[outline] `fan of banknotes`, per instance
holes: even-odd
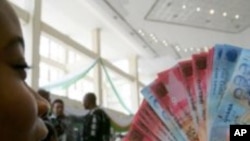
[[[231,124],[250,124],[250,50],[230,45],[216,45],[207,52],[192,55],[192,59],[180,62],[174,66],[162,72],[158,73],[158,77],[141,91],[142,95],[144,96],[144,100],[134,118],[130,129],[124,141],[229,141],[229,128]]]

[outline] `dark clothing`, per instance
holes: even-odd
[[[50,118],[50,120],[52,123],[57,133],[58,137],[58,141],[74,141],[76,140],[75,133],[72,123],[71,119],[67,116],[63,116],[57,117],[53,115]]]
[[[45,139],[41,140],[44,141],[53,141],[57,140],[56,130],[55,132],[53,125],[50,123],[46,121],[44,121],[45,124],[48,130],[48,133]]]
[[[48,133],[45,139],[41,140],[44,141],[53,141],[57,140],[57,135],[55,130],[52,124],[49,120],[48,117],[44,117],[46,118],[43,118],[43,120],[48,130]]]
[[[66,117],[65,116],[57,117],[53,115],[50,117],[50,120],[54,127],[56,131],[58,137],[60,138],[65,132],[66,126],[65,121]]]
[[[106,113],[101,109],[100,108],[96,108],[92,110],[83,118],[83,132],[82,137],[83,135],[83,141],[109,141],[110,137],[110,120]]]

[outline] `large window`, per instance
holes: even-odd
[[[82,61],[83,57],[78,53],[74,51],[69,50],[68,53],[68,59],[67,63],[69,64],[73,64],[77,62]]]
[[[39,86],[41,87],[47,85],[49,85],[53,83],[58,80],[62,79],[65,75],[65,72],[62,70],[52,66],[52,65],[47,64],[43,62],[40,62],[40,71]],[[66,91],[64,90],[52,89],[52,93],[57,95],[66,96]]]
[[[114,61],[114,63],[112,63],[123,71],[127,73],[129,73],[129,68],[130,70],[129,65],[130,67],[129,62],[129,60],[127,59],[121,59],[123,60]]]
[[[69,38],[77,42],[90,50],[92,50],[92,39],[91,32],[94,28],[91,22],[89,27],[89,19],[91,16],[88,12],[87,14],[83,12],[81,13],[81,17],[88,17],[86,18],[79,18],[79,15],[75,14],[77,9],[81,9],[82,7],[81,6],[83,5],[75,4],[79,2],[73,2],[65,0],[62,1],[58,0],[42,0],[42,18],[41,20],[50,26],[54,28],[62,33]],[[66,6],[65,3],[68,3],[70,6],[75,8],[69,8],[67,4]]]
[[[111,85],[110,80],[108,80],[105,74],[105,72],[103,76],[104,83],[103,84],[103,99],[104,101],[103,106],[114,110],[123,112],[128,114],[128,111],[122,106],[122,102],[120,101],[124,101],[123,102],[128,109],[132,111],[132,102],[131,98],[132,94],[131,89],[131,82],[125,79],[112,71],[108,69],[107,70],[110,76],[112,82],[114,86],[114,89]],[[119,96],[120,98],[117,97]]]
[[[59,80],[62,80],[65,76],[67,71],[64,66],[66,54],[66,49],[65,45],[61,44],[57,41],[54,39],[50,38],[50,37],[43,34],[41,36],[40,42],[40,46],[39,50],[41,58],[39,68],[40,68],[39,81],[39,85],[40,87],[49,85]],[[57,89],[52,89],[51,92],[53,94],[63,96],[67,96],[67,91],[64,89],[59,89],[55,88]]]
[[[94,60],[87,57],[87,56],[83,55],[69,47],[68,47],[59,41],[57,41],[44,34],[41,36],[40,49],[40,54],[42,58],[40,65],[40,78],[39,80],[40,86],[48,85],[64,78],[66,75],[73,79],[64,83],[69,83],[70,86],[65,90],[60,91],[56,89],[51,92],[54,94],[66,96],[71,99],[82,101],[83,96],[88,92],[94,92],[93,71],[95,71],[91,67],[94,62]],[[75,75],[81,73],[82,75],[80,81],[79,78],[75,78]],[[88,69],[90,71],[87,73]]]
[[[68,97],[75,100],[79,101],[83,101],[82,100],[84,96],[87,92],[93,92],[94,90],[94,85],[93,81],[89,80],[85,78],[83,78],[77,82],[69,87],[68,92]]]
[[[41,38],[40,43],[41,41],[40,48],[40,55],[46,58],[50,59],[59,63],[64,64],[65,62],[66,55],[66,51],[65,47],[64,47],[59,43],[54,40],[49,39],[49,37],[47,37],[44,35],[42,35]]]

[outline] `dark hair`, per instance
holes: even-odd
[[[59,103],[63,105],[64,107],[64,103],[63,100],[59,99],[55,99],[52,104],[52,108],[54,105],[54,104]]]
[[[96,104],[96,97],[95,93],[91,92],[87,92],[89,93],[86,93],[85,97],[92,103]]]
[[[39,89],[38,92],[38,94],[48,101],[49,103],[50,101],[50,92],[44,89]]]
[[[46,93],[50,94],[50,92],[44,89],[40,88],[38,91],[38,93]]]

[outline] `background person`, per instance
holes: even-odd
[[[97,106],[96,101],[96,97],[94,93],[87,93],[84,98],[83,101],[83,105],[86,110],[89,110],[89,112],[83,119],[83,133],[82,135],[83,141],[109,141],[110,139],[110,120],[109,118],[103,110]]]

